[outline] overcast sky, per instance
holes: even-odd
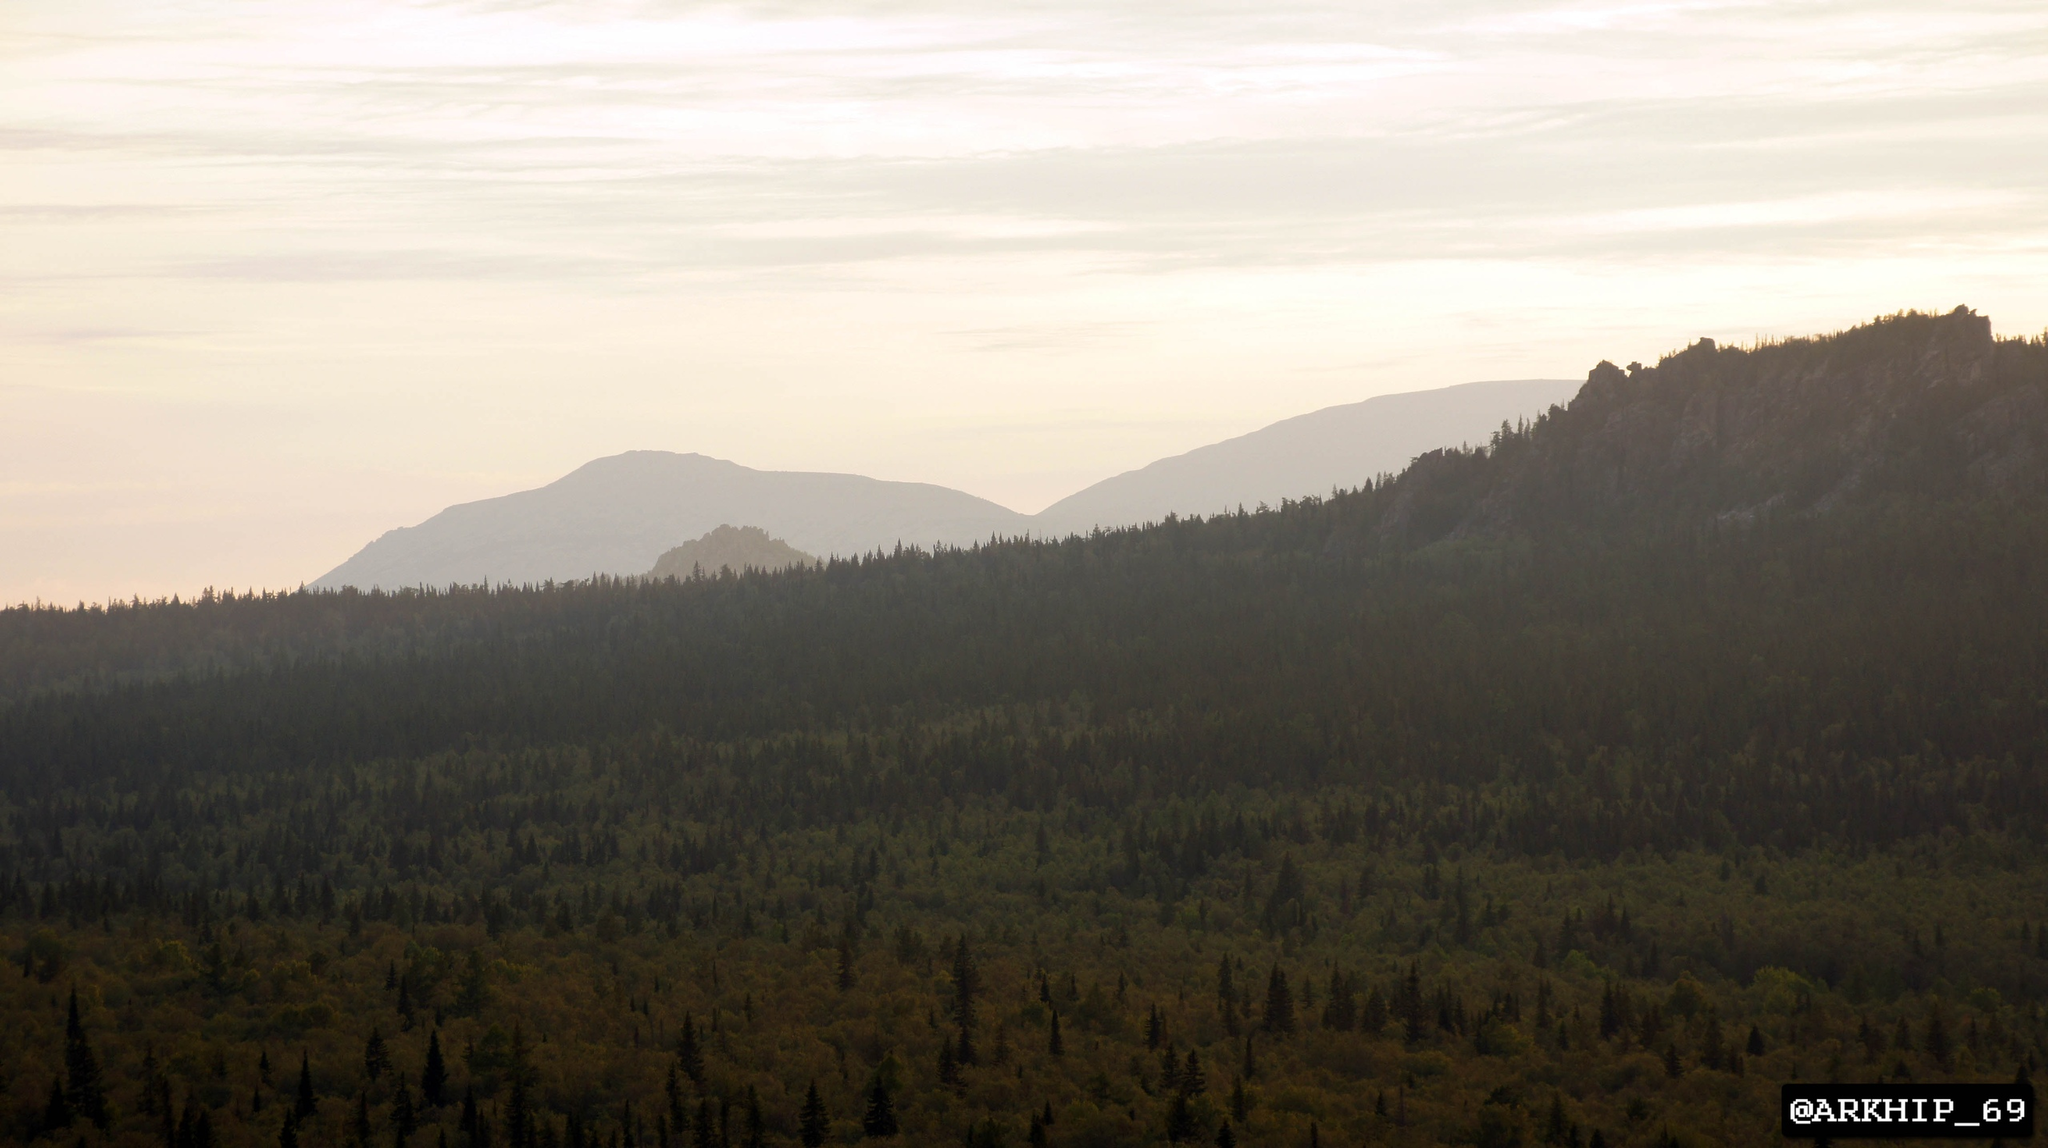
[[[1316,407],[1486,377],[1580,377],[1599,358],[1647,360],[1705,334],[1727,341],[1837,329],[1882,312],[1974,305],[2008,335],[2048,328],[2048,3],[2000,3],[1287,3],[603,3],[177,3],[11,0],[0,14],[0,602],[291,585],[317,577],[379,533],[450,504],[541,484],[592,458],[638,447],[701,452],[764,468],[836,470],[945,483],[1029,512],[1100,478]]]

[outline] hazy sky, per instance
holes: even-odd
[[[1303,411],[1381,393],[1486,378],[1580,376],[1597,359],[1648,359],[1692,340],[1827,331],[1896,309],[1977,306],[2006,334],[2048,325],[2048,3],[1848,3],[1030,3],[245,3],[13,0],[0,9],[0,602],[295,584],[318,576],[380,532],[461,501],[544,483],[590,458],[633,448],[694,450],[765,468],[840,470],[948,484],[1029,512],[1096,479]]]

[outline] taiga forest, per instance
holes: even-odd
[[[747,574],[365,593],[304,591],[0,611],[0,1136],[12,1142],[176,1148],[743,1148],[837,1145],[1708,1148],[1774,1141],[1784,1081],[2014,1080],[2048,1054],[2048,340],[1995,338],[1983,316],[1900,313],[1836,335],[1732,347],[1702,341],[1653,365],[1600,363],[1571,403],[1358,489],[1086,536],[883,553]]]

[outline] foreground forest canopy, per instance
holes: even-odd
[[[1742,1145],[1772,1140],[1782,1080],[2010,1079],[2048,1054],[2048,342],[2000,339],[1963,309],[1749,349],[1696,345],[1651,367],[1600,365],[1570,406],[1356,492],[1092,537],[872,556],[773,574],[385,594],[299,593],[0,613],[0,1011],[0,1136],[130,1145],[725,1146],[882,1142],[984,1145]]]

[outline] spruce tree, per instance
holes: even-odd
[[[668,1110],[669,1124],[679,1133],[686,1123],[687,1115],[678,1076],[677,1064],[672,1060],[669,1066],[664,1086],[664,1092]]]
[[[800,1140],[805,1148],[821,1148],[829,1130],[829,1118],[814,1079],[809,1084],[800,1113]]]
[[[293,1112],[296,1119],[302,1120],[312,1117],[317,1110],[317,1101],[310,1072],[309,1054],[302,1049],[302,1062],[295,1104]]]
[[[394,1135],[394,1148],[405,1148],[407,1142],[418,1126],[418,1112],[410,1089],[401,1075],[398,1080],[396,1093],[392,1103],[391,1121]]]
[[[1194,1119],[1186,1093],[1175,1091],[1169,1104],[1166,1120],[1166,1136],[1170,1144],[1180,1144],[1193,1138],[1195,1131]]]
[[[1279,1034],[1290,1034],[1296,1029],[1293,1000],[1284,972],[1276,965],[1270,975],[1265,1009],[1264,1026],[1267,1031]]]
[[[765,1126],[757,1089],[754,1085],[750,1084],[747,1089],[746,1102],[746,1128],[743,1148],[765,1148]]]
[[[366,1042],[364,1056],[364,1069],[366,1077],[373,1082],[379,1079],[384,1072],[390,1070],[391,1064],[387,1048],[379,1026],[373,1026],[372,1031]]]
[[[537,1141],[531,1095],[533,1069],[528,1061],[528,1054],[522,1025],[515,1022],[512,1038],[510,1073],[511,1081],[510,1095],[504,1115],[509,1148],[533,1148]]]
[[[447,1071],[436,1027],[431,1033],[421,1077],[421,1092],[425,1104],[431,1108],[441,1108],[446,1101]]]
[[[873,1138],[896,1136],[899,1131],[892,1098],[878,1073],[872,1081],[868,1093],[867,1109],[863,1121],[863,1136]]]
[[[41,1125],[44,1132],[53,1134],[69,1127],[74,1122],[75,1116],[66,1096],[61,1079],[53,1077],[50,1090],[41,1119]]]
[[[1050,1022],[1048,1042],[1048,1054],[1054,1057],[1063,1057],[1063,1044],[1061,1035],[1060,1020],[1058,1012],[1054,1010],[1050,1016]]]
[[[65,1097],[72,1115],[84,1118],[103,1131],[108,1127],[109,1120],[100,1065],[83,1030],[75,986],[70,993],[67,1023],[66,1048],[67,1084]]]
[[[693,1016],[686,1011],[677,1047],[677,1060],[685,1075],[696,1085],[702,1086],[705,1067],[703,1054],[698,1042]]]

